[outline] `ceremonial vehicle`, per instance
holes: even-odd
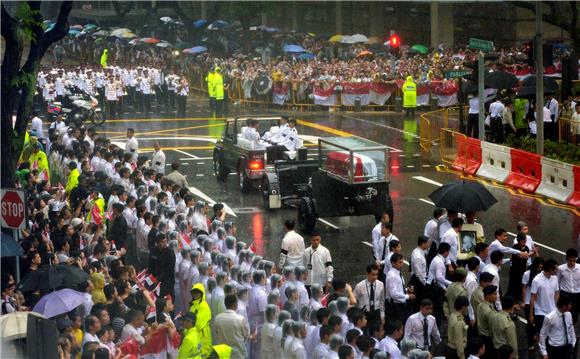
[[[247,119],[257,120],[259,125],[257,131],[262,138],[268,131],[271,135],[277,134],[279,127],[280,116],[240,116],[235,118],[227,120],[224,132],[222,138],[217,141],[213,155],[214,169],[217,179],[225,180],[231,170],[237,173],[240,191],[246,193],[259,186],[266,171],[266,167],[268,163],[265,147],[258,144],[245,138],[244,133],[247,129]],[[305,151],[302,140],[298,139],[297,144],[298,151],[284,151],[284,159],[289,160],[299,157],[299,153],[305,156]]]
[[[374,215],[377,222],[385,211],[393,221],[393,206],[389,191],[389,153],[387,147],[372,141],[353,136],[351,137],[340,137],[318,138],[317,159],[277,161],[266,169],[263,175],[261,186],[265,208],[270,209],[280,208],[286,204],[295,204],[298,208],[298,221],[302,231],[309,232],[313,230],[319,217],[329,217]]]

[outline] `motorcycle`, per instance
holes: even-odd
[[[66,106],[61,102],[57,101],[49,102],[47,112],[55,116],[61,114],[66,125],[69,126],[74,124],[76,127],[80,127],[88,120],[95,125],[100,125],[104,123],[105,119],[102,110],[99,106],[98,100],[93,96],[77,89],[74,92],[70,91],[65,97]]]

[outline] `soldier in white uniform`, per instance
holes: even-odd
[[[155,170],[158,174],[159,173],[165,174],[165,167],[166,157],[164,153],[161,149],[160,145],[158,141],[157,140],[154,144],[155,151],[153,154],[151,161],[151,168]]]
[[[137,160],[139,145],[137,140],[134,135],[134,131],[135,132],[133,128],[128,128],[127,131],[127,140],[125,148],[125,151],[133,154],[133,160],[135,161]]]
[[[140,89],[142,93],[143,103],[143,110],[145,114],[151,112],[151,100],[153,92],[152,87],[152,81],[148,74],[147,70],[143,70],[143,76],[140,80]]]
[[[117,97],[116,85],[115,81],[113,77],[110,77],[109,82],[106,84],[105,89],[105,95],[107,103],[107,107],[109,111],[109,118],[111,119],[115,119],[118,98]]]

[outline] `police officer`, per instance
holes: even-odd
[[[449,316],[448,329],[448,340],[446,354],[445,358],[452,359],[464,359],[465,357],[464,350],[467,344],[467,326],[464,320],[464,317],[467,313],[469,302],[467,297],[462,295],[456,298],[454,302],[454,312]]]
[[[215,110],[214,117],[223,117],[224,115],[223,109],[224,103],[224,82],[223,77],[220,71],[222,69],[216,65],[214,74],[212,77],[213,94],[215,99]]]
[[[215,71],[215,66],[212,66],[205,79],[207,84],[209,101],[209,109],[212,113],[215,109],[215,101],[214,86],[213,86]]]
[[[181,346],[180,346],[177,358],[182,359],[180,358],[196,359],[201,358],[201,342],[199,338],[199,334],[195,326],[196,322],[196,315],[191,312],[186,312],[181,318],[183,328],[184,326],[183,340]]]
[[[447,302],[443,309],[447,318],[454,312],[454,304],[456,299],[460,296],[467,296],[467,291],[463,286],[467,273],[466,269],[459,267],[455,272],[455,282],[450,285],[447,289],[445,295],[445,301]]]
[[[494,314],[490,322],[492,331],[491,334],[494,348],[498,349],[503,345],[510,345],[514,351],[514,358],[518,359],[518,350],[515,324],[511,318],[513,312],[515,301],[512,296],[505,296],[501,298],[502,311]]]
[[[479,334],[485,344],[486,349],[485,358],[496,358],[496,351],[494,348],[491,336],[491,322],[496,314],[496,310],[494,304],[497,299],[497,286],[493,285],[489,285],[483,289],[484,297],[484,302],[480,304],[477,309],[477,325]]]
[[[412,76],[407,76],[406,81],[403,85],[402,89],[403,91],[403,106],[408,116],[410,114],[414,115],[415,109],[417,105],[416,102],[416,85],[413,81]]]

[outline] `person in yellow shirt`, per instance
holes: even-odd
[[[212,338],[210,325],[211,315],[211,310],[205,298],[205,288],[203,283],[198,283],[193,286],[191,291],[192,299],[190,308],[190,312],[196,315],[196,320],[195,327],[199,333],[202,346],[202,357],[206,358],[211,354],[212,348]]]
[[[80,172],[77,167],[77,165],[75,161],[71,161],[68,165],[70,172],[67,183],[65,189],[67,197],[68,196],[69,196],[73,189],[77,187],[79,183],[79,180]]]
[[[29,158],[30,168],[38,170],[38,176],[41,180],[45,180],[50,181],[50,173],[48,161],[46,154],[40,150],[40,145],[37,143],[35,143],[32,148],[32,153]]]
[[[183,340],[181,345],[179,349],[177,359],[200,359],[202,358],[201,354],[202,346],[199,336],[198,330],[196,328],[196,323],[197,319],[195,314],[191,312],[187,312],[181,317],[182,325],[184,329],[183,336]]]

